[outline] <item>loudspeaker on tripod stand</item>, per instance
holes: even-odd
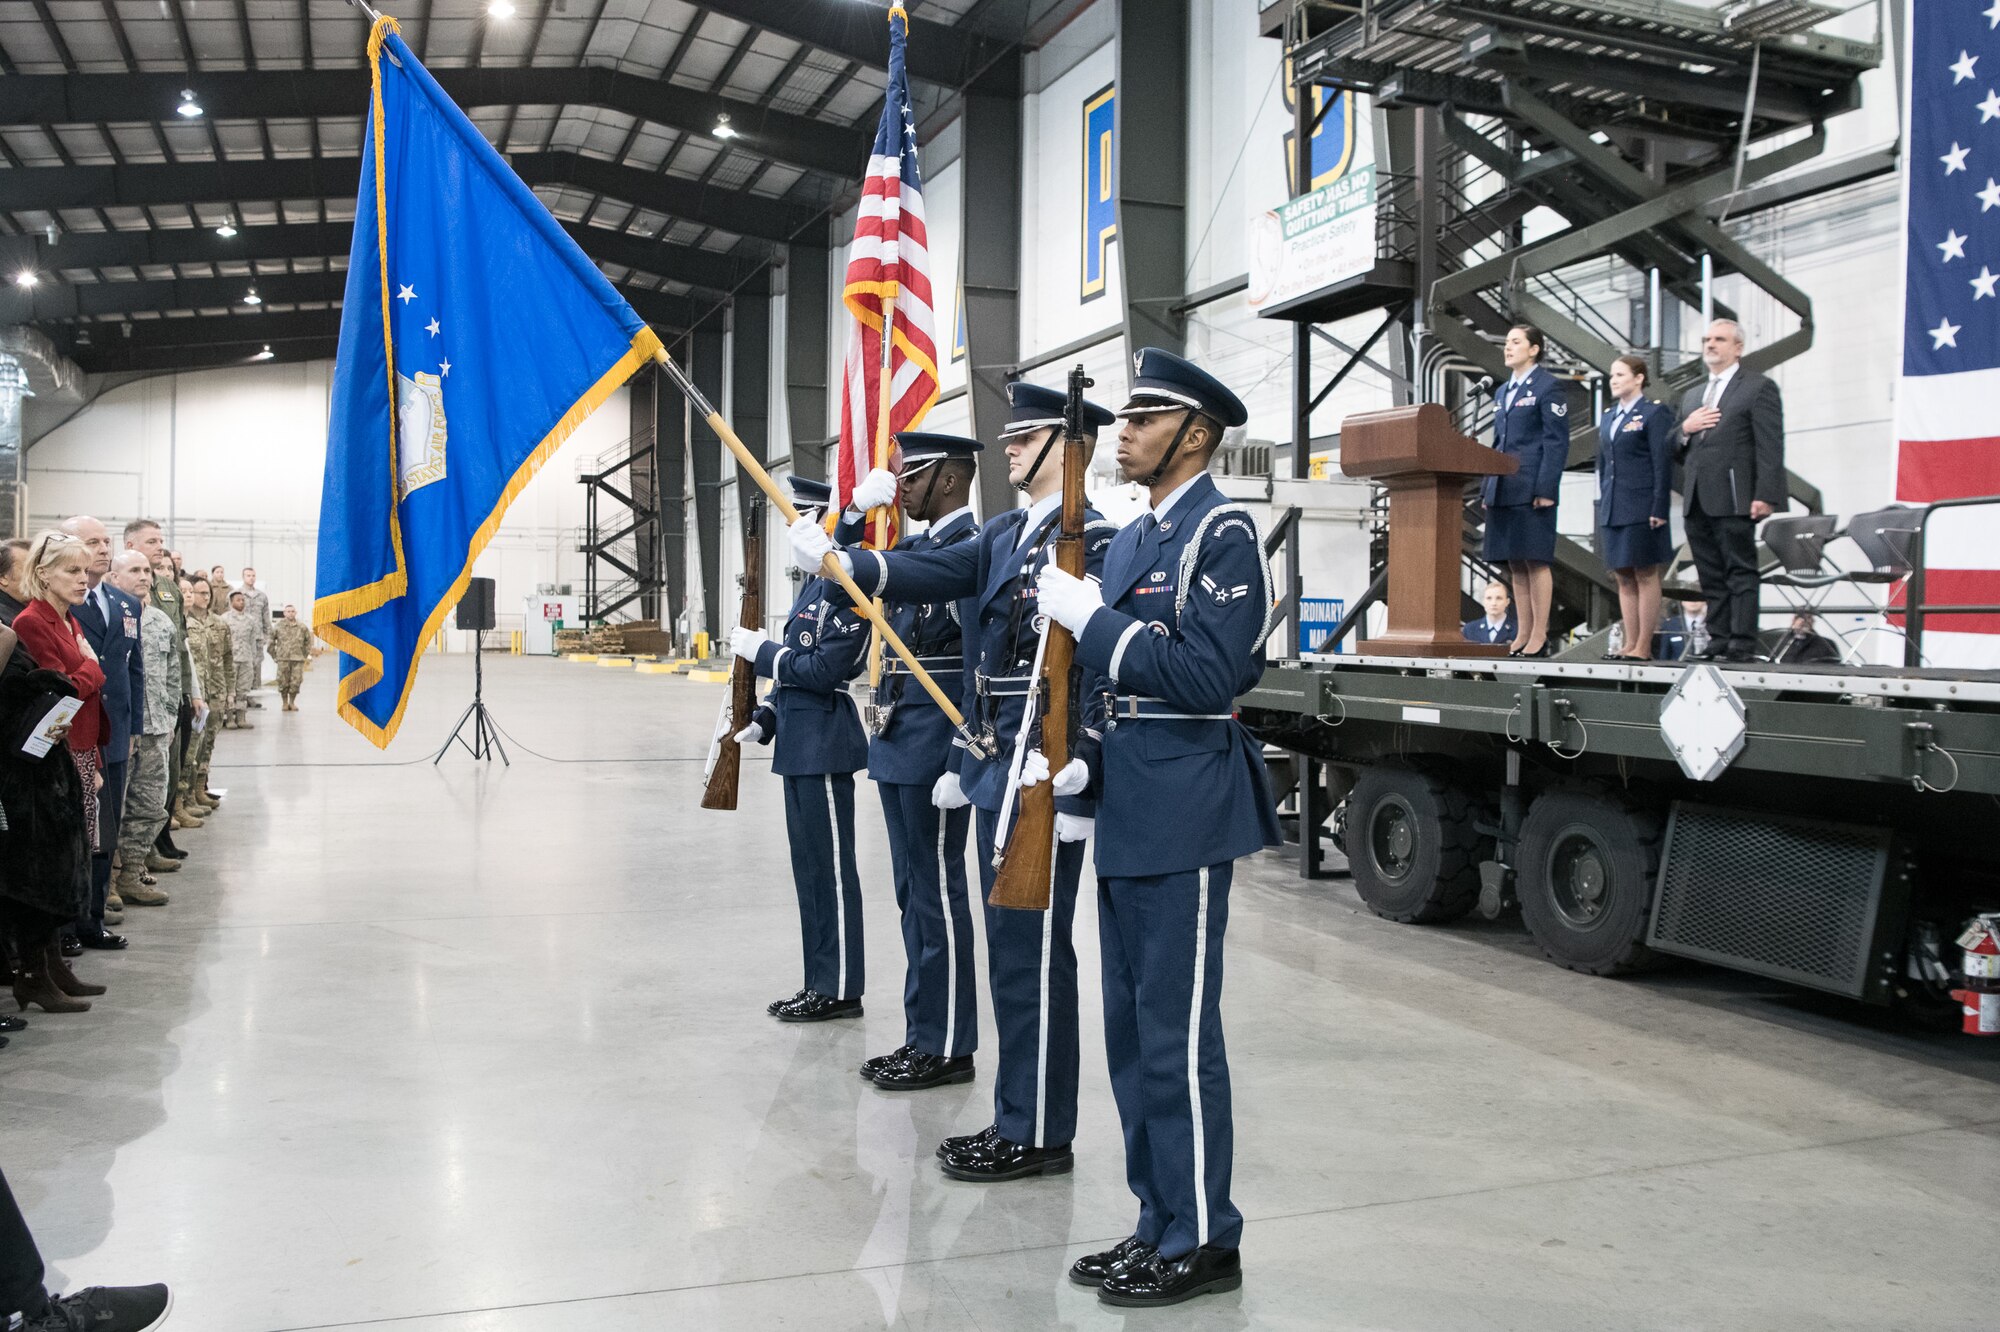
[[[456,627],[462,630],[485,631],[496,628],[495,582],[492,578],[475,577],[470,579],[467,587],[456,606]]]
[[[483,703],[483,653],[475,635],[473,655],[475,671],[474,699],[433,761],[434,767],[455,742],[466,748],[475,759],[489,760],[496,751],[504,764],[510,766],[510,761],[500,740],[489,710]],[[471,578],[455,609],[455,624],[458,629],[474,631],[474,635],[496,628],[495,587],[493,578]],[[462,735],[469,721],[473,738],[468,742]]]

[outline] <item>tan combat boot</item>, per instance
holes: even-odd
[[[203,827],[204,823],[187,797],[183,797],[177,804],[174,811],[174,827],[184,829],[198,829]]]
[[[177,872],[181,865],[180,861],[149,850],[144,860],[144,869],[156,874]],[[134,881],[138,880],[139,876],[136,871],[132,876]]]

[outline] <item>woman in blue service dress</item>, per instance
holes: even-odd
[[[1649,660],[1661,612],[1662,576],[1674,553],[1668,518],[1672,492],[1674,412],[1644,396],[1649,376],[1644,358],[1627,354],[1613,361],[1608,386],[1615,400],[1601,421],[1597,469],[1599,492],[1596,507],[1600,555],[1617,582],[1624,633],[1622,652],[1606,654],[1606,659]]]
[[[1483,555],[1488,563],[1507,566],[1517,609],[1517,633],[1510,656],[1551,657],[1557,647],[1549,632],[1558,493],[1570,443],[1563,383],[1540,365],[1546,338],[1533,324],[1515,324],[1503,343],[1503,357],[1512,377],[1497,390],[1493,447],[1520,460],[1514,475],[1486,477],[1481,488],[1486,515]]]

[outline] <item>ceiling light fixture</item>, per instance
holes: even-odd
[[[243,300],[245,304],[253,306],[262,305],[262,300],[254,286],[247,291]]]
[[[516,7],[508,0],[492,0],[487,9],[489,17],[502,20],[512,18],[516,13]]]
[[[203,108],[196,100],[195,93],[190,89],[183,89],[180,94],[181,102],[176,108],[177,113],[183,117],[191,119],[203,116]]]
[[[717,118],[715,125],[712,131],[713,137],[722,140],[728,140],[739,136],[739,132],[734,128],[727,113],[720,113]]]
[[[225,215],[221,222],[214,228],[215,234],[224,239],[233,238],[238,232],[231,216]]]
[[[274,354],[269,344],[264,344],[260,352],[253,355],[252,360],[257,361],[263,361],[275,358]]]
[[[38,284],[39,280],[38,274],[29,268],[17,272],[13,280],[17,286],[26,289],[32,288]]]

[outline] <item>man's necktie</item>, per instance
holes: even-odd
[[[1720,395],[1722,381],[1719,376],[1712,376],[1709,381],[1702,404],[1704,408],[1715,408]]]

